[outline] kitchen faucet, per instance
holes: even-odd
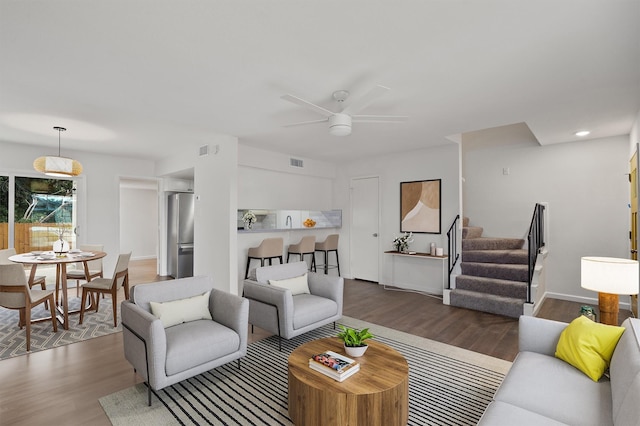
[[[286,218],[285,226],[289,225],[289,228],[292,228],[292,218],[289,214]]]

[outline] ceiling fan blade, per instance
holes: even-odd
[[[346,114],[352,114],[364,109],[377,99],[387,93],[390,89],[384,86],[377,85],[364,95],[350,103],[342,112]]]
[[[295,123],[284,125],[282,126],[285,127],[294,127],[312,124],[327,122],[328,121],[328,117],[327,119],[324,119],[309,121]]]
[[[352,117],[353,122],[366,122],[389,123],[399,123],[407,121],[410,118],[407,116],[393,116],[371,115],[356,115]]]
[[[306,108],[314,111],[326,117],[328,117],[334,114],[333,112],[314,104],[310,102],[289,94],[281,96],[281,98],[295,104]]]

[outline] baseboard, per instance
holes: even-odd
[[[130,261],[142,260],[146,260],[155,259],[158,257],[154,255],[149,255],[147,256],[141,256],[131,257]]]
[[[550,298],[568,301],[591,305],[598,306],[598,299],[596,293],[596,297],[587,297],[579,296],[557,293],[548,292],[544,295]],[[620,295],[620,309],[631,309],[630,297],[625,295]]]
[[[450,299],[451,289],[444,289],[443,292],[443,304],[446,305],[450,305]]]

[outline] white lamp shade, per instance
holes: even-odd
[[[76,176],[82,174],[82,167],[80,163],[74,159],[56,156],[46,156],[37,158],[33,163],[34,169],[47,175],[57,177]]]
[[[628,295],[638,294],[639,290],[639,268],[638,261],[629,259],[602,257],[582,257],[581,262],[581,287],[586,289],[604,293]]]

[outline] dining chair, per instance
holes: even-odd
[[[83,324],[84,314],[90,293],[96,297],[92,297],[91,309],[95,307],[97,313],[99,306],[99,294],[107,294],[111,295],[112,301],[114,327],[117,327],[117,293],[120,288],[124,286],[125,295],[125,299],[129,299],[128,266],[132,252],[128,253],[120,254],[112,278],[96,278],[88,282],[81,285],[82,290],[81,299],[81,306],[79,324]]]
[[[18,264],[0,264],[0,306],[9,309],[20,310],[20,316],[19,327],[26,326],[26,341],[27,351],[30,351],[31,337],[31,324],[39,322],[51,320],[54,332],[57,332],[57,323],[53,295],[53,290],[31,290],[28,284],[22,265]],[[31,311],[33,307],[45,302],[46,300],[52,317],[33,320],[31,318]]]
[[[79,297],[80,281],[83,280],[89,282],[94,278],[103,277],[103,264],[102,259],[103,258],[94,260],[82,262],[82,268],[78,267],[75,269],[67,269],[66,276],[67,280],[76,280],[76,297]],[[84,244],[77,247],[83,252],[90,252],[103,251],[104,247],[103,245],[95,244]],[[58,295],[59,287],[57,282],[56,289],[56,302],[58,299]]]
[[[25,271],[26,276],[28,276],[28,282],[30,289],[39,284],[41,290],[46,290],[46,276],[34,275],[32,278],[30,272]],[[14,264],[8,258],[17,254],[15,248],[6,249],[0,250],[0,264]],[[48,309],[48,302],[45,301],[45,309]]]

